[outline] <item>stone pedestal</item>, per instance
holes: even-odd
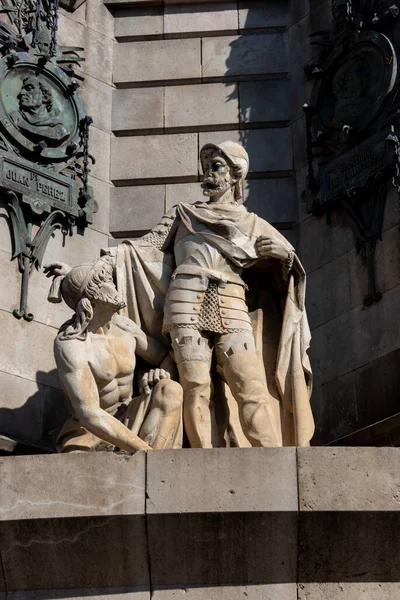
[[[175,450],[123,456],[104,453],[13,457],[0,459],[0,598],[10,600],[45,600],[90,598],[94,600],[167,600],[184,597],[190,600],[349,600],[397,600],[400,594],[400,487],[399,450],[368,448],[323,448],[287,449]]]

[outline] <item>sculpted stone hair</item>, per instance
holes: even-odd
[[[71,269],[71,270],[65,277],[61,285],[61,293],[63,298],[67,305],[75,311],[75,315],[61,327],[58,337],[60,340],[75,339],[85,340],[87,335],[87,329],[93,317],[93,312],[92,301],[96,300],[99,296],[99,290],[103,283],[113,281],[113,265],[111,257],[106,256],[93,263],[80,265]]]

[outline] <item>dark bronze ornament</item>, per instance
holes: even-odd
[[[27,308],[29,274],[33,267],[39,268],[49,239],[55,229],[61,228],[65,234],[71,233],[74,224],[84,227],[93,220],[93,213],[97,208],[88,186],[88,176],[93,158],[89,153],[89,127],[92,121],[77,90],[83,78],[74,71],[83,59],[80,55],[82,48],[57,46],[59,0],[0,0],[1,12],[8,17],[10,25],[0,21],[0,188],[6,198],[10,199],[9,208],[14,240],[13,259],[18,258],[22,279],[20,307],[14,311],[14,316],[30,321],[33,317]],[[32,237],[33,227],[38,228],[36,235]]]
[[[398,138],[400,106],[398,59],[395,44],[391,37],[394,22],[400,15],[400,5],[372,0],[335,0],[332,6],[334,25],[332,32],[323,31],[312,36],[313,42],[321,45],[321,55],[319,61],[305,67],[306,74],[315,79],[310,105],[304,105],[307,134],[308,175],[306,196],[308,211],[317,216],[325,214],[329,225],[331,212],[338,209],[345,212],[356,238],[358,251],[362,252],[367,264],[369,283],[368,293],[363,303],[367,306],[380,300],[383,295],[376,289],[374,256],[377,240],[381,238],[383,217],[388,183],[390,179],[400,190],[400,146]]]

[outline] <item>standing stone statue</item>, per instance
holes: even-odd
[[[68,265],[54,264],[46,267],[48,274],[55,276],[49,301],[61,301],[61,296],[69,307],[75,311],[73,318],[62,326],[55,340],[54,351],[61,384],[72,406],[74,415],[65,424],[58,437],[57,446],[60,452],[79,450],[100,450],[114,446],[128,452],[166,448],[178,448],[182,446],[182,387],[169,378],[169,373],[162,368],[153,369],[142,377],[142,394],[132,400],[132,388],[137,354],[148,363],[159,366],[165,357],[168,364],[168,350],[155,340],[144,334],[136,324],[127,317],[117,314],[124,304],[113,282],[113,261],[107,256],[92,264],[85,264],[69,269]]]
[[[219,145],[206,144],[199,153],[204,175],[202,186],[208,201],[176,205],[150,233],[137,240],[106,250],[116,261],[117,286],[126,301],[125,312],[144,330],[158,339],[162,333],[170,339],[178,369],[184,397],[184,427],[191,447],[308,445],[315,429],[309,401],[311,392],[311,370],[307,353],[310,335],[304,304],[305,292],[305,273],[291,245],[276,229],[243,206],[243,182],[249,167],[248,155],[241,145],[228,141]]]

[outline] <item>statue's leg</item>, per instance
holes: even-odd
[[[218,370],[228,385],[235,399],[238,403],[241,422],[245,434],[253,446],[273,447],[282,446],[282,441],[279,422],[273,410],[272,399],[268,390],[264,373],[256,349],[253,335],[249,332],[220,334],[215,347]]]
[[[216,428],[214,413],[214,405],[211,400],[212,390],[210,371],[212,352],[207,334],[194,329],[175,328],[170,333],[179,375],[180,384],[182,385],[184,402],[183,406],[184,426],[191,448],[209,448],[218,445],[218,436]]]
[[[150,410],[140,430],[140,437],[154,449],[178,448],[182,448],[182,412],[183,394],[181,385],[175,381],[168,379],[163,379],[156,384],[152,391]]]

